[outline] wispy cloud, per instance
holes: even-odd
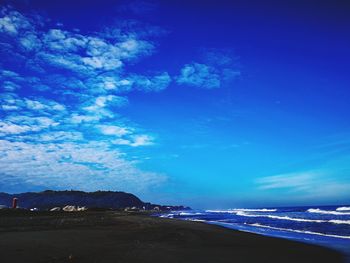
[[[177,79],[178,84],[184,84],[186,85],[198,87],[211,89],[212,88],[218,88],[221,86],[221,82],[220,77],[216,69],[204,64],[194,63],[190,64],[187,64],[181,69],[181,73]]]
[[[307,171],[281,174],[259,178],[255,182],[257,185],[259,190],[264,191],[279,190],[283,190],[285,195],[298,195],[299,199],[301,197],[317,199],[321,199],[342,198],[347,197],[350,190],[350,183],[343,181],[338,177],[334,176],[334,170],[333,172],[325,170],[315,170],[313,171]]]
[[[209,89],[218,88],[222,87],[225,84],[239,76],[240,72],[237,67],[234,63],[234,59],[233,55],[229,56],[222,52],[215,50],[206,50],[202,56],[203,57],[202,62],[195,62],[188,64],[184,65],[179,75],[176,79],[177,83],[181,85],[186,85],[196,87]]]
[[[270,189],[274,189],[287,188],[295,190],[304,190],[309,188],[311,183],[313,179],[318,176],[318,173],[311,171],[306,171],[308,172],[292,173],[284,174],[269,176],[257,179],[256,183],[257,182],[259,186],[259,188],[265,190]]]
[[[120,8],[121,11],[123,12],[128,11],[126,12],[131,12],[138,15],[141,15],[150,13],[156,10],[158,6],[157,6],[155,2],[145,1],[125,1],[125,2]]]

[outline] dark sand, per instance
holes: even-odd
[[[156,218],[140,214],[129,214],[122,212],[79,212],[71,213],[17,212],[16,214],[0,211],[0,263],[80,262],[89,263],[111,262],[115,263],[122,262],[163,262],[167,263],[198,262],[219,262],[240,262],[245,263],[254,262],[279,263],[288,262],[303,263],[319,263],[324,262],[333,263],[342,262],[342,256],[337,252],[321,247],[231,230],[198,222],[188,222],[168,219]]]

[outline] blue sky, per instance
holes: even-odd
[[[311,204],[341,204],[350,202],[350,94],[349,7],[342,2],[287,1],[283,3],[259,1],[189,1],[180,4],[173,1],[91,1],[71,3],[67,1],[34,1],[3,1],[0,10],[0,81],[1,85],[0,110],[0,191],[11,192],[37,191],[45,189],[116,190],[133,192],[145,200],[159,203],[186,204],[194,207],[223,208],[242,206],[306,205]]]

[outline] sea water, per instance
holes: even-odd
[[[347,256],[347,262],[350,262],[350,205],[344,205],[340,206],[287,207],[279,208],[263,208],[249,209],[239,208],[223,210],[201,210],[173,211],[159,216],[163,217],[205,222],[210,224],[214,224],[241,231],[250,232],[264,235],[289,239],[324,246],[338,250]]]

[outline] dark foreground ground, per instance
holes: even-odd
[[[342,256],[334,251],[319,247],[280,239],[265,237],[253,234],[235,231],[220,227],[197,222],[189,222],[151,217],[147,215],[118,212],[77,212],[73,213],[25,212],[0,212],[0,263],[82,262],[87,263],[93,262],[98,263],[111,262],[115,263],[126,262],[163,262],[168,263],[203,262],[217,263],[226,262],[245,263],[254,262],[279,263],[290,262],[301,263],[324,262],[333,263],[342,262]]]

